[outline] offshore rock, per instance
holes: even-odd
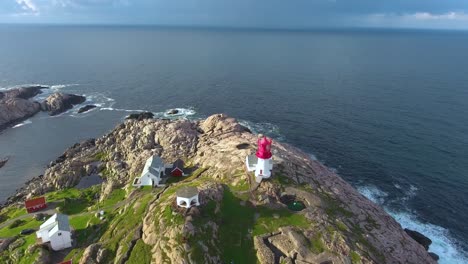
[[[5,158],[0,158],[0,168],[1,168],[8,162],[9,158],[7,157]]]
[[[168,115],[174,115],[179,113],[179,110],[175,109],[172,109],[168,111],[165,113]]]
[[[427,250],[428,250],[430,245],[432,244],[432,240],[420,233],[416,231],[408,229],[405,228],[404,231],[412,238],[420,244]]]
[[[71,94],[55,93],[47,97],[45,101],[41,103],[41,109],[48,112],[52,116],[57,115],[66,111],[70,109],[75,105],[85,102],[86,98],[83,96]]]
[[[141,121],[145,119],[152,119],[154,116],[155,115],[151,112],[145,112],[141,113],[131,114],[125,119],[129,120],[133,119],[136,120]]]
[[[94,105],[87,105],[83,107],[81,107],[78,111],[78,113],[83,113],[91,110],[92,109],[96,108],[98,106]]]
[[[29,99],[37,95],[42,93],[42,89],[46,89],[49,87],[41,86],[30,86],[28,87],[23,87],[11,89],[4,92],[0,92],[0,99],[7,98],[12,98]]]
[[[0,130],[1,130],[9,126],[22,121],[34,115],[40,111],[40,104],[36,102],[29,99],[41,93],[42,93],[41,89],[45,89],[48,87],[38,86],[33,86],[29,87],[24,87],[12,89],[2,92],[0,92]]]
[[[434,260],[438,261],[440,257],[435,253],[431,252],[429,252],[429,254]]]

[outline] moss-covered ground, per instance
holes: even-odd
[[[147,245],[140,239],[141,240],[138,240],[133,248],[133,249],[127,262],[129,264],[150,264],[151,262],[151,255],[152,257],[151,250],[151,246]]]
[[[196,236],[190,238],[191,245],[194,245],[192,256],[197,263],[204,263],[202,246],[196,244],[201,242],[210,248],[212,255],[221,255],[222,263],[256,263],[255,253],[253,243],[253,236],[259,235],[275,231],[280,227],[289,226],[306,227],[310,225],[309,221],[301,214],[292,212],[286,209],[272,209],[261,206],[254,207],[250,202],[246,202],[227,187],[226,187],[221,204],[221,210],[215,214],[216,202],[210,202],[201,209],[201,215],[195,219],[194,224],[203,232],[197,232]],[[220,242],[213,241],[213,235],[211,229],[205,225],[209,221],[214,221],[219,227],[217,240]]]

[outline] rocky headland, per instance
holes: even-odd
[[[273,177],[256,185],[252,175],[245,171],[245,157],[255,151],[257,136],[241,125],[233,118],[220,114],[214,115],[200,121],[153,119],[150,114],[130,118],[102,137],[75,144],[49,165],[44,174],[30,181],[11,198],[1,212],[5,221],[11,221],[24,199],[44,195],[50,200],[61,204],[58,210],[69,214],[74,232],[75,246],[64,259],[73,259],[75,263],[258,263],[420,263],[436,263],[425,247],[409,236],[396,221],[381,208],[363,196],[331,170],[301,151],[287,144],[273,142]],[[150,155],[158,155],[169,163],[181,158],[192,171],[190,175],[181,179],[169,179],[165,187],[144,189],[132,187],[132,180],[140,174],[145,162]],[[34,261],[47,262],[54,258],[54,254],[23,237],[5,238],[8,243],[0,254],[0,262],[15,263],[34,256]],[[183,186],[196,186],[200,192],[200,206],[184,210],[175,206],[175,192]],[[96,187],[80,191],[73,188],[85,177],[98,174],[105,181]],[[287,203],[291,199],[305,204],[305,209],[296,212],[289,209]],[[9,226],[0,226],[0,237],[9,234]],[[96,218],[98,210],[105,210],[106,217]]]
[[[4,129],[15,124],[25,120],[41,111],[46,111],[51,115],[56,115],[70,109],[75,105],[83,103],[86,100],[85,97],[79,95],[67,94],[57,92],[47,97],[45,101],[40,103],[34,100],[35,96],[42,93],[42,90],[49,89],[49,87],[43,86],[31,86],[27,87],[16,88],[4,91],[0,91],[0,130]]]

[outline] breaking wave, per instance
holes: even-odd
[[[30,124],[33,122],[29,120],[29,119],[27,120],[26,120],[18,124],[17,124],[11,128],[16,128],[21,127],[25,125]]]
[[[375,203],[381,205],[385,210],[388,213],[398,221],[403,226],[401,227],[417,231],[432,239],[432,243],[429,248],[429,251],[436,253],[440,257],[439,264],[459,264],[468,263],[468,255],[464,250],[457,246],[459,243],[452,237],[450,235],[448,230],[442,227],[428,223],[424,223],[417,219],[417,217],[409,212],[392,210],[387,207],[383,206],[385,200],[388,196],[388,194],[374,186],[360,186],[356,188],[360,193]],[[403,200],[409,199],[415,195],[418,189],[414,186],[411,185],[406,193],[407,197]],[[402,189],[399,184],[397,188]]]
[[[174,109],[170,109],[163,112],[153,113],[156,116],[154,117],[167,118],[186,118],[192,116],[196,114],[196,111],[192,108],[172,108]],[[169,114],[169,112],[172,110],[176,110],[178,112],[174,114]]]
[[[43,89],[41,94],[39,94],[33,98],[35,98],[35,100],[40,101],[44,100],[50,95],[61,90],[62,89],[67,88],[65,87],[79,86],[79,84],[58,84],[54,85],[40,84],[29,84],[25,85],[19,85],[11,88],[25,87],[28,86],[41,86],[48,87],[48,89]]]
[[[279,141],[284,141],[284,136],[282,135],[278,126],[270,123],[265,122],[259,123],[243,120],[239,120],[239,123],[244,126],[250,129],[253,133],[258,134],[262,134],[272,138]]]
[[[191,108],[174,108],[161,112],[151,112],[153,113],[155,118],[165,118],[174,119],[187,118],[196,114],[195,110]],[[137,109],[127,109],[108,107],[101,107],[100,110],[103,111],[116,111],[121,112],[136,113],[147,112],[147,110]],[[171,110],[177,110],[177,114],[169,114],[167,113]]]
[[[86,101],[81,105],[96,105],[98,109],[99,108],[111,108],[115,103],[115,99],[109,97],[101,93],[92,93],[90,94],[84,94],[82,95],[86,97]]]

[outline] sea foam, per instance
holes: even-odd
[[[258,134],[263,134],[276,140],[280,141],[284,141],[284,136],[282,135],[278,126],[267,122],[263,122],[257,123],[245,120],[239,120],[239,123],[244,126],[250,129],[253,133]]]
[[[429,251],[436,253],[440,257],[439,264],[461,264],[468,263],[468,254],[458,246],[459,244],[457,240],[452,237],[447,229],[433,224],[421,222],[414,214],[404,211],[400,211],[392,210],[384,206],[382,207],[403,226],[402,227],[417,231],[430,238],[432,241]],[[389,195],[375,186],[359,186],[357,188],[359,192],[373,202],[382,206],[385,200]],[[409,199],[416,194],[417,188],[411,185],[408,191],[406,192],[407,196],[405,200]]]
[[[16,128],[21,127],[25,125],[30,124],[33,122],[31,121],[29,119],[24,121],[21,123],[17,124],[11,128]]]

